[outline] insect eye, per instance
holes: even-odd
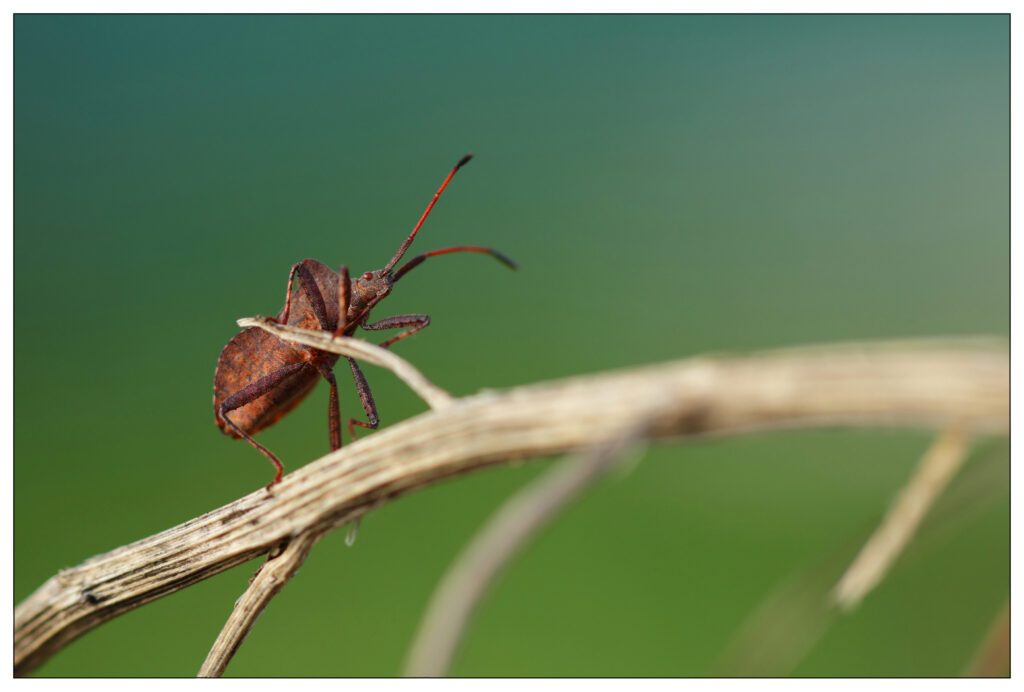
[[[368,281],[373,279],[373,273],[368,271],[363,274],[361,278],[365,281]]]

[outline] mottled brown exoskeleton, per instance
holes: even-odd
[[[339,355],[284,341],[254,326],[237,334],[222,351],[215,370],[213,403],[216,423],[225,434],[244,439],[274,464],[277,473],[267,488],[280,481],[284,468],[276,456],[253,439],[253,435],[276,422],[301,402],[322,376],[329,384],[328,424],[331,450],[342,447],[340,415],[336,382],[333,369]],[[308,329],[328,331],[336,335],[351,336],[359,326],[367,330],[408,328],[379,345],[386,348],[428,326],[431,318],[423,314],[398,315],[373,322],[368,321],[370,311],[388,295],[397,281],[429,257],[456,252],[487,253],[515,270],[517,264],[495,249],[477,246],[453,246],[420,254],[394,270],[455,173],[473,157],[467,154],[453,168],[434,195],[412,231],[383,269],[366,272],[352,282],[346,265],[336,272],[316,260],[306,259],[294,265],[289,274],[284,307],[275,319],[281,323]],[[350,436],[354,437],[354,425],[374,430],[380,425],[375,402],[364,375],[355,360],[346,356],[368,421],[351,418],[348,424]],[[297,277],[299,290],[293,292],[293,283]]]

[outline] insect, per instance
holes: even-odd
[[[275,423],[297,406],[323,377],[329,384],[328,425],[331,450],[342,447],[341,422],[336,380],[333,369],[339,355],[284,341],[256,327],[250,327],[234,336],[220,353],[215,371],[213,401],[216,425],[227,435],[246,440],[275,466],[276,473],[268,488],[281,481],[283,466],[275,455],[253,439],[253,435]],[[430,316],[423,314],[404,314],[369,322],[369,315],[372,309],[390,293],[395,283],[428,258],[451,253],[468,252],[488,254],[514,270],[516,263],[495,249],[478,246],[452,246],[419,254],[395,269],[452,178],[473,156],[469,154],[459,160],[441,184],[413,229],[387,264],[380,270],[366,272],[351,281],[347,266],[342,265],[337,273],[313,258],[293,264],[289,274],[284,307],[274,319],[278,322],[302,328],[327,331],[337,335],[350,336],[360,327],[365,330],[406,329],[379,344],[385,349],[430,325]],[[355,359],[346,356],[367,421],[349,418],[348,427],[350,437],[355,438],[355,426],[376,430],[379,424],[378,412],[366,378]]]

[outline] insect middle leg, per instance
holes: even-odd
[[[365,318],[359,325],[366,330],[380,330],[407,327],[411,328],[379,344],[380,347],[385,348],[426,328],[430,323],[430,316],[422,314],[408,314],[385,318],[374,323],[368,323]]]
[[[354,427],[357,426],[369,429],[377,429],[379,425],[379,418],[374,399],[364,374],[354,359],[346,357],[350,365],[360,400],[368,419],[368,423],[353,418],[349,418],[348,427],[351,439],[356,439]]]
[[[283,474],[283,466],[279,460],[274,454],[257,442],[248,434],[240,428],[228,417],[228,413],[254,401],[273,389],[288,377],[307,367],[307,363],[302,362],[287,365],[264,376],[244,387],[224,400],[219,408],[218,413],[220,417],[231,429],[263,455],[275,466],[276,472],[274,479],[267,485],[267,489],[280,481]]]
[[[331,450],[334,451],[342,447],[339,399],[336,378],[330,366],[321,362],[316,362],[317,369],[328,383],[330,388],[329,394],[328,419],[329,435]]]

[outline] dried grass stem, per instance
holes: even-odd
[[[387,428],[292,472],[270,492],[262,489],[163,532],[90,559],[51,578],[16,608],[14,639],[15,674],[26,674],[78,637],[114,617],[266,553],[301,535],[317,535],[343,524],[380,503],[457,474],[514,459],[536,458],[586,448],[647,404],[658,401],[661,408],[650,414],[648,440],[804,426],[897,426],[942,429],[954,422],[973,434],[1005,432],[1008,428],[1009,366],[1005,346],[988,343],[908,342],[833,346],[783,351],[743,357],[698,358],[627,371],[597,374],[466,397]]]

